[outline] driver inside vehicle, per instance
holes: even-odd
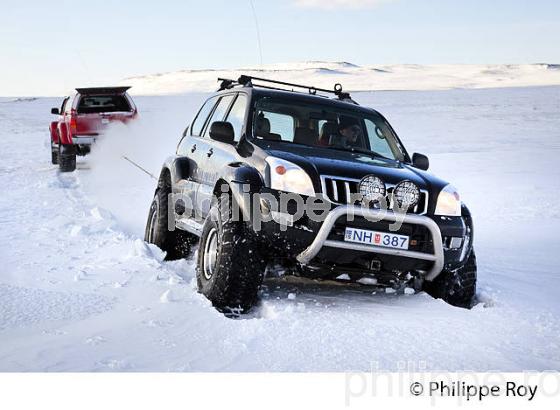
[[[339,133],[341,137],[338,142],[337,140],[335,145],[341,145],[345,147],[355,147],[362,146],[362,137],[363,133],[361,127],[351,118],[345,117],[341,117],[339,125]]]
[[[327,146],[358,147],[362,146],[363,136],[362,128],[359,126],[357,121],[348,117],[341,117],[338,123],[334,121],[327,121],[322,125],[318,145],[323,146]]]

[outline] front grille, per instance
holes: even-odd
[[[351,204],[351,195],[359,193],[359,179],[351,179],[328,176],[321,176],[321,181],[323,194],[332,202],[338,204]],[[408,212],[416,214],[423,214],[427,213],[428,201],[428,192],[425,190],[420,190],[420,198],[418,204]],[[387,193],[388,209],[393,209],[393,204],[391,200],[395,185],[386,183]],[[355,201],[354,205],[359,205],[359,201]]]

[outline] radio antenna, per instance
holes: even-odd
[[[260,64],[262,67],[263,63],[262,48],[261,43],[260,30],[256,13],[255,8],[253,2],[253,0],[249,0],[250,5],[251,7],[255,25],[259,54],[260,60]]]

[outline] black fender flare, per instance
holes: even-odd
[[[166,182],[166,179],[168,179],[172,189],[176,183],[182,179],[187,179],[189,175],[190,167],[188,158],[180,156],[175,155],[167,158],[164,162],[158,179],[158,183],[157,188],[163,187]]]
[[[235,201],[243,215],[245,221],[251,221],[253,207],[252,205],[254,194],[259,194],[265,185],[261,173],[254,167],[247,163],[235,162],[226,165],[223,170],[222,176],[216,183],[214,189],[214,195],[217,197],[224,192],[222,187],[225,182],[232,196],[232,200]]]
[[[233,163],[227,164],[224,170],[223,179],[229,184],[247,184],[251,187],[251,191],[254,192],[254,189],[261,189],[264,185],[263,179],[259,171],[250,164],[237,162]]]

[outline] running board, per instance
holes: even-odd
[[[195,221],[190,218],[182,218],[177,220],[176,221],[175,226],[179,229],[187,231],[198,236],[201,236],[203,227],[203,225]]]

